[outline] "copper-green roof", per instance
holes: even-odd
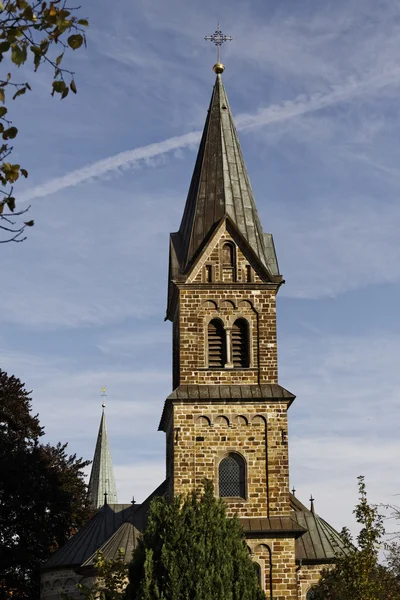
[[[95,450],[88,488],[88,499],[92,507],[96,509],[103,505],[105,501],[110,504],[118,504],[111,454],[108,440],[105,413],[103,408]]]
[[[296,560],[306,564],[320,564],[333,562],[338,553],[346,553],[346,549],[338,532],[315,512],[308,509],[292,494],[290,496],[292,519],[296,521],[298,525],[307,531],[295,541]]]

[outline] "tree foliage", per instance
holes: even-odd
[[[69,6],[67,0],[38,1],[34,0],[0,0],[0,62],[7,63],[2,74],[0,74],[0,135],[2,139],[0,143],[0,231],[3,235],[0,239],[0,243],[12,241],[20,242],[25,239],[25,228],[34,225],[33,219],[18,225],[14,217],[20,217],[26,213],[28,209],[15,212],[16,201],[13,191],[13,186],[20,176],[27,178],[28,172],[18,164],[13,164],[9,158],[13,150],[12,141],[18,134],[18,130],[9,118],[9,100],[14,100],[31,91],[31,84],[14,79],[12,68],[20,67],[26,63],[31,63],[35,73],[42,64],[47,64],[53,71],[52,94],[64,99],[70,91],[76,94],[77,90],[73,72],[64,67],[64,55],[71,50],[76,50],[86,44],[85,29],[88,25],[88,21],[78,17],[78,8]]]
[[[193,492],[185,498],[177,497],[170,501],[163,498],[153,500],[149,513],[147,526],[134,553],[129,572],[128,598],[134,600],[264,600],[265,596],[259,585],[256,573],[245,542],[243,531],[237,518],[228,518],[223,500],[214,498],[212,483],[206,481],[203,493]]]
[[[379,564],[379,551],[383,545],[384,528],[383,523],[383,517],[379,514],[376,506],[368,503],[364,477],[360,476],[358,485],[359,489],[359,501],[354,510],[356,521],[361,528],[355,543],[347,527],[341,533],[344,544],[345,552],[338,552],[335,559],[335,568],[324,570],[320,581],[313,591],[313,600],[400,600],[400,585],[392,570]]]
[[[84,599],[89,600],[126,600],[126,590],[128,579],[128,566],[124,559],[125,558],[123,549],[120,549],[116,559],[107,559],[100,550],[97,554],[94,566],[95,572],[95,578],[93,584],[89,586],[81,583],[77,583],[77,588]],[[71,600],[71,596],[64,593],[62,596],[64,600]]]
[[[31,399],[20,380],[0,370],[0,580],[0,599],[12,597],[17,600],[24,598],[32,600],[39,598],[38,569],[51,553],[65,542],[89,518],[90,510],[86,505],[86,487],[82,470],[88,463],[67,454],[65,445],[59,444],[55,446],[39,443],[43,432],[38,417],[31,414]]]

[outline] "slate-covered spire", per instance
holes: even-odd
[[[203,133],[192,179],[179,232],[179,248],[177,252],[181,272],[186,269],[214,227],[223,217],[228,216],[261,262],[274,276],[279,275],[271,237],[265,237],[258,215],[248,175],[220,71],[216,70],[217,76]]]
[[[111,455],[108,440],[104,408],[104,404],[102,413],[95,451],[92,466],[88,489],[88,498],[91,505],[96,509],[103,505],[105,501],[109,504],[118,504],[114,475]]]

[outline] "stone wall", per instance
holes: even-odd
[[[60,595],[63,593],[67,594],[72,598],[82,598],[75,586],[81,581],[82,577],[76,574],[73,569],[65,569],[58,569],[42,572],[41,577],[41,589],[40,596],[41,600],[61,600],[62,596]]]
[[[230,274],[228,282],[224,278],[225,270],[221,263],[221,255],[224,244],[228,241],[234,245],[233,239],[225,230],[213,242],[212,247],[206,249],[185,283],[178,284],[179,296],[175,314],[174,333],[174,385],[200,384],[243,384],[278,383],[276,319],[276,286],[263,282],[239,247],[235,244],[235,258],[234,275]],[[244,368],[208,369],[207,338],[208,323],[216,317],[221,320],[227,333],[231,330],[236,319],[243,318],[249,323],[250,345],[250,367]],[[205,267],[212,263],[213,271],[212,283],[207,283]],[[249,268],[251,281],[247,281]]]
[[[273,600],[297,600],[296,567],[294,556],[295,550],[295,543],[294,539],[289,538],[275,538],[246,540],[253,560],[259,564],[261,568],[261,584],[266,594],[267,598],[271,598],[271,587]]]
[[[298,596],[299,600],[307,600],[307,594],[310,590],[319,580],[321,575],[321,571],[329,565],[303,565],[299,567],[297,572],[298,592]]]
[[[174,494],[186,493],[199,486],[204,478],[210,479],[214,482],[216,494],[218,494],[218,464],[231,451],[240,453],[246,461],[246,499],[226,500],[231,514],[237,512],[239,516],[260,517],[270,515],[290,515],[289,494],[289,477],[287,437],[281,433],[287,431],[287,406],[282,403],[246,403],[230,400],[225,403],[221,402],[210,404],[174,404],[170,422],[167,431],[168,460],[174,463],[167,465],[167,473],[172,477]]]

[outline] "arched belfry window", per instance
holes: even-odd
[[[235,255],[234,248],[233,244],[229,243],[225,243],[222,248],[222,258],[223,266],[228,267],[234,267],[235,265]]]
[[[213,319],[208,326],[208,368],[224,368],[226,361],[226,337],[224,327],[222,321],[219,319]]]
[[[238,453],[230,453],[229,455],[222,459],[219,465],[219,497],[236,497],[245,498],[245,461]]]
[[[234,367],[245,368],[250,366],[249,337],[249,328],[248,323],[245,319],[241,318],[235,321],[232,330],[232,354]]]
[[[314,588],[310,588],[307,593],[306,598],[306,600],[315,600],[316,596],[317,598],[316,590],[315,592]]]

